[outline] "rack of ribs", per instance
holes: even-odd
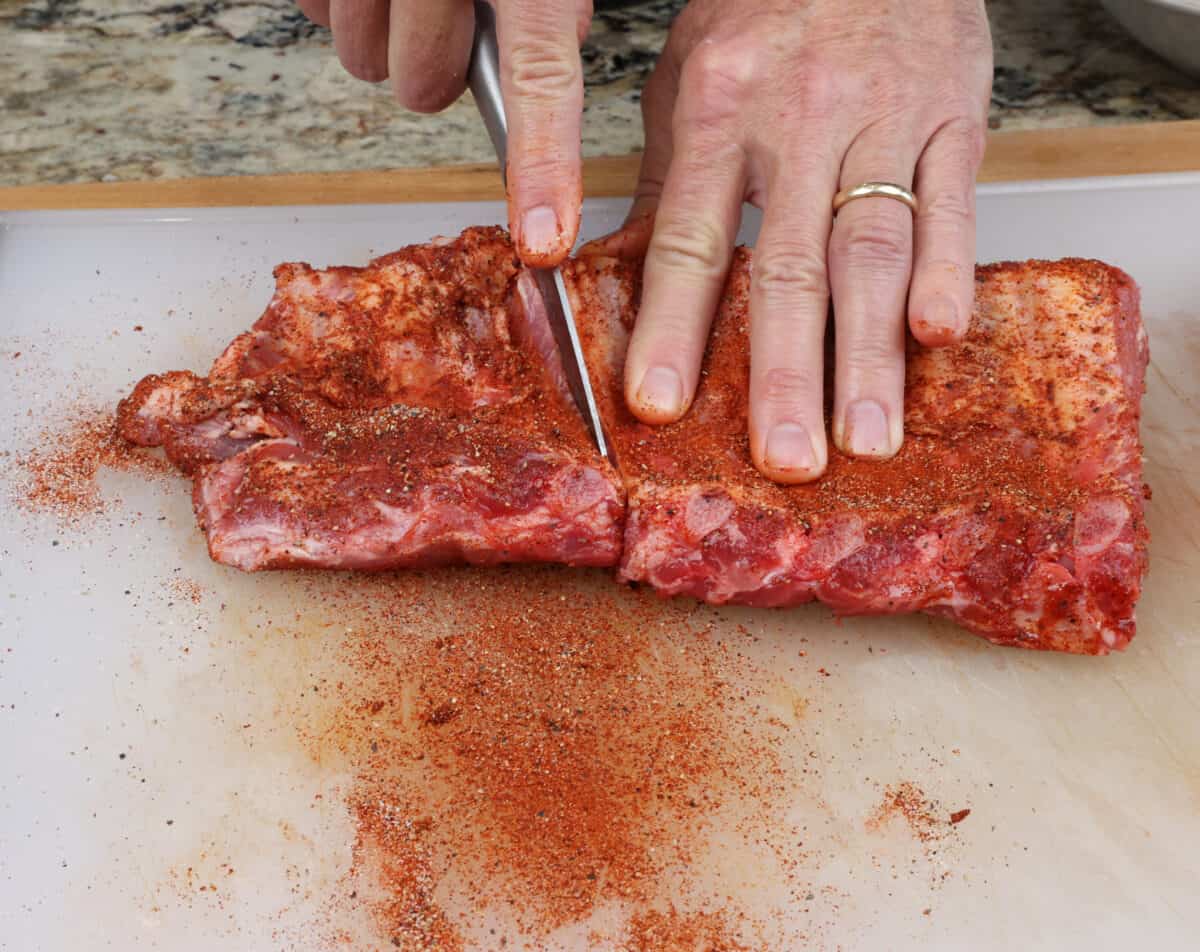
[[[640,262],[585,253],[563,268],[618,470],[599,458],[567,394],[535,288],[499,229],[470,229],[457,239],[403,249],[358,269],[280,265],[274,298],[253,330],[234,341],[204,378],[183,371],[147,377],[119,407],[120,430],[133,443],[157,446],[194,478],[194,504],[214,559],[245,569],[284,567],[392,568],[452,562],[551,561],[616,568],[619,579],[707,602],[783,607],[819,599],[841,614],[923,612],[945,615],[995,643],[1096,654],[1124,647],[1134,634],[1134,608],[1147,562],[1138,420],[1147,351],[1135,284],[1120,271],[1095,261],[1031,262],[980,267],[970,333],[959,347],[908,352],[904,447],[892,461],[856,460],[832,451],[827,474],[814,484],[785,487],[766,481],[750,463],[746,430],[750,251],[738,251],[714,326],[696,399],[683,421],[658,428],[637,423],[623,404],[621,377],[625,345],[637,312]]]
[[[402,249],[359,268],[314,269],[301,263],[277,267],[275,295],[253,329],[232,342],[204,378],[184,371],[146,377],[117,410],[121,434],[136,444],[164,447],[169,459],[194,477],[194,506],[214,560],[248,570],[301,566],[354,569],[419,567],[451,562],[551,561],[584,566],[611,566],[619,556],[624,494],[615,472],[592,450],[589,435],[542,354],[552,340],[533,282],[523,279],[512,246],[500,229],[469,229],[457,239]]]
[[[961,346],[931,351],[912,344],[907,358],[905,441],[897,457],[884,461],[853,459],[832,451],[827,473],[813,484],[784,487],[761,478],[750,462],[746,421],[749,368],[747,330],[751,253],[741,249],[735,259],[713,327],[697,396],[683,421],[662,427],[643,426],[627,410],[622,395],[622,359],[636,310],[640,262],[584,257],[571,265],[573,296],[601,405],[626,485],[629,504],[619,578],[649,585],[664,595],[685,595],[716,604],[787,606],[818,599],[842,614],[925,612],[945,615],[995,643],[1096,654],[1125,646],[1134,633],[1134,609],[1146,563],[1138,415],[1148,354],[1136,287],[1123,272],[1092,260],[998,264],[977,269],[975,308],[967,338]]]

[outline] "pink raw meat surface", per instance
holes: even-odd
[[[629,507],[619,576],[669,595],[687,595],[713,603],[785,606],[819,599],[841,614],[923,612],[945,615],[995,643],[1095,654],[1124,647],[1135,632],[1134,610],[1147,560],[1138,414],[1148,353],[1135,284],[1120,271],[1095,261],[1023,262],[980,267],[976,275],[977,300],[967,341],[941,351],[910,347],[907,366],[905,444],[896,459],[882,461],[855,460],[833,451],[827,474],[815,484],[785,487],[765,481],[750,464],[746,426],[749,370],[747,335],[751,254],[742,250],[735,260],[713,330],[697,398],[682,422],[651,428],[634,420],[622,401],[622,360],[637,308],[639,262],[588,253],[570,266],[569,279],[592,370],[627,491]]]
[[[194,504],[214,559],[247,570],[296,566],[381,569],[458,562],[556,561],[574,565],[614,565],[619,553],[624,497],[616,474],[595,453],[580,419],[539,349],[550,337],[506,236],[498,229],[470,229],[456,240],[402,249],[360,268],[313,269],[300,263],[276,268],[277,292],[253,330],[235,339],[205,377],[177,371],[145,378],[118,411],[123,436],[139,445],[162,445],[175,464],[194,475]]]
[[[1148,354],[1134,282],[1116,268],[1083,259],[979,267],[976,305],[966,342],[941,351],[909,347],[904,447],[892,461],[855,460],[833,451],[827,475],[811,485],[784,487],[762,478],[750,463],[747,434],[749,251],[738,251],[716,319],[697,396],[684,420],[666,427],[644,427],[625,409],[620,375],[639,295],[638,242],[620,236],[564,266],[619,473],[599,458],[569,397],[536,288],[499,229],[470,229],[457,239],[406,248],[357,269],[280,265],[275,296],[253,329],[232,342],[205,377],[182,371],[146,377],[118,409],[120,432],[133,443],[159,447],[194,480],[194,504],[214,559],[248,570],[296,566],[379,569],[459,562],[550,561],[617,568],[620,579],[711,602],[783,607],[818,599],[842,614],[924,612],[946,615],[995,643],[1096,654],[1124,647],[1134,633],[1134,609],[1147,563],[1138,415]]]

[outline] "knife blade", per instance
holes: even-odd
[[[602,457],[609,458],[608,446],[584,357],[576,323],[560,268],[529,269],[542,296],[548,322],[557,347],[568,388]],[[475,0],[475,34],[468,76],[468,84],[496,152],[502,179],[507,180],[507,121],[500,84],[498,46],[494,11],[490,4],[481,0]]]

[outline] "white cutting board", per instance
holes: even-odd
[[[991,648],[943,623],[920,618],[832,621],[820,607],[785,613],[736,611],[721,616],[759,632],[761,660],[784,670],[803,636],[808,658],[791,687],[817,702],[803,742],[821,761],[811,877],[825,908],[790,912],[810,947],[868,949],[1192,949],[1200,935],[1200,500],[1200,175],[1005,185],[981,190],[979,259],[1094,255],[1126,269],[1141,283],[1152,352],[1144,419],[1153,567],[1139,609],[1139,634],[1128,652],[1100,660]],[[298,598],[289,575],[244,576],[208,563],[183,488],[110,473],[104,492],[122,503],[75,532],[0,501],[0,949],[272,949],[295,941],[346,867],[351,836],[336,778],[288,747],[289,730],[271,699],[304,685],[306,659],[264,642],[256,666],[242,671],[256,623]],[[223,344],[257,317],[271,291],[270,268],[277,262],[349,263],[470,224],[502,221],[498,204],[0,214],[0,451],[22,451],[67,400],[113,401],[144,372],[207,365]],[[900,823],[874,834],[863,825],[884,784],[912,779],[947,809],[971,808],[942,857],[928,857]],[[238,869],[217,900],[200,899],[180,877],[219,875],[218,859]],[[590,236],[619,221],[623,201],[588,201],[584,218]],[[242,720],[265,723],[276,742],[250,746],[236,740]],[[772,882],[760,882],[737,901],[767,906],[784,902]],[[730,849],[729,868],[756,868],[754,854]]]

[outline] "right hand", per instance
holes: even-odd
[[[828,464],[824,385],[826,325],[832,301],[836,333],[830,428],[835,445],[847,456],[886,458],[898,453],[903,438],[906,323],[917,343],[932,347],[956,344],[966,333],[974,296],[974,182],[983,154],[992,70],[992,49],[983,0],[738,0],[689,0],[641,97],[647,134],[640,181],[629,227],[615,243],[646,248],[642,296],[625,366],[626,399],[632,413],[649,425],[673,422],[687,412],[698,386],[712,320],[725,285],[745,200],[764,211],[747,294],[750,361],[748,423],[750,456],[762,474],[783,484],[819,478]],[[835,193],[873,181],[895,182],[920,198],[917,214],[895,200],[876,197],[850,203],[834,218]]]
[[[527,265],[545,267],[559,264],[574,246],[579,226],[582,196],[581,168],[582,66],[578,48],[590,27],[592,0],[490,0],[496,8],[501,77],[508,122],[508,195],[510,228],[520,256]],[[338,57],[352,75],[373,83],[389,79],[396,98],[404,107],[421,112],[438,112],[456,101],[465,89],[474,31],[474,18],[471,0],[296,0],[304,13],[313,21],[331,28]]]

